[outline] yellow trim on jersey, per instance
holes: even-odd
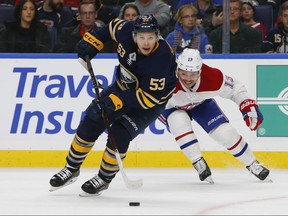
[[[140,88],[139,87],[136,91],[136,96],[139,103],[144,109],[148,109],[154,107],[155,105],[155,103],[153,103],[148,99],[150,98],[145,97],[147,96],[145,95],[149,93],[144,94],[146,93]]]
[[[157,103],[157,105],[160,101],[154,97],[150,94],[142,90],[140,90],[144,93],[142,94],[145,94],[145,96],[155,103]]]
[[[115,32],[116,34],[116,30],[120,30],[122,28],[122,27],[121,23],[122,24],[127,21],[123,20],[119,20],[121,19],[117,18],[113,20],[109,23],[109,32],[111,36],[112,39],[117,42],[116,36]],[[121,28],[119,28],[120,26]]]
[[[161,104],[165,103],[167,101],[168,97],[170,97],[173,93],[176,87],[175,87],[164,97],[162,97],[158,103]]]
[[[144,109],[148,109],[155,106],[157,104],[162,104],[166,102],[169,97],[174,91],[175,88],[174,88],[164,97],[163,97],[159,100],[154,97],[150,94],[144,91],[140,88],[136,90],[136,96],[139,103]]]
[[[111,93],[109,96],[109,97],[112,101],[115,107],[115,110],[113,111],[116,111],[120,109],[122,109],[123,105],[123,103],[121,99],[117,96],[116,95]]]
[[[154,48],[151,53],[152,54],[159,46],[159,42],[157,41]]]
[[[165,40],[166,43],[170,49],[171,53],[174,54],[175,54],[175,53],[172,47],[168,42],[168,41]],[[177,63],[178,58],[176,61]]]
[[[104,44],[99,40],[91,34],[88,32],[86,32],[83,37],[83,40],[95,47],[98,51],[102,50],[104,46]]]
[[[155,50],[159,47],[159,43],[158,40],[155,44],[154,48],[153,49],[147,56],[150,56],[154,51],[155,53]]]

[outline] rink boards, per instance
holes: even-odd
[[[86,107],[94,97],[93,87],[88,74],[78,62],[75,54],[65,55],[0,54],[1,75],[0,84],[0,97],[1,101],[0,112],[2,123],[0,137],[0,167],[59,167],[63,166],[73,136]],[[252,98],[256,98],[264,117],[264,122],[256,132],[252,132],[247,128],[237,107],[232,101],[216,98],[222,108],[232,124],[242,135],[259,160],[271,167],[280,168],[288,168],[288,128],[288,72],[287,55],[264,54],[262,55],[203,55],[204,61],[208,65],[221,69],[224,73],[242,81],[246,86]],[[190,163],[180,150],[176,143],[163,124],[156,120],[130,144],[130,149],[124,162],[126,167],[191,167]],[[193,122],[193,126],[204,155],[211,167],[236,167],[241,166],[222,146],[214,142],[198,125]],[[97,79],[105,86],[111,83],[114,79],[114,71],[117,64],[116,54],[99,54],[92,62]],[[106,141],[106,134],[103,134],[96,143],[91,153],[83,165],[90,167],[98,167]]]

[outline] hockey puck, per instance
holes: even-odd
[[[140,202],[129,202],[129,206],[140,206]]]

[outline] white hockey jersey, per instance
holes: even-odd
[[[201,73],[199,78],[196,83],[193,87],[189,89],[184,86],[179,79],[176,85],[176,89],[166,105],[166,109],[175,108],[185,110],[189,110],[196,106],[200,104],[205,100],[219,95],[221,97],[232,100],[239,106],[241,102],[249,98],[247,91],[244,85],[240,82],[227,75],[223,74],[219,69],[210,67],[205,64],[203,64]]]

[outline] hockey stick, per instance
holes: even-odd
[[[132,180],[127,177],[119,152],[117,148],[116,142],[114,137],[113,134],[112,130],[110,126],[109,120],[106,112],[103,109],[102,114],[102,116],[104,124],[108,132],[108,136],[114,149],[115,154],[117,162],[125,184],[128,189],[136,189],[142,187],[143,184],[142,179]],[[87,66],[88,71],[92,80],[93,85],[97,98],[98,101],[102,99],[99,90],[99,84],[94,74],[93,70],[89,56],[86,56],[86,60]]]

